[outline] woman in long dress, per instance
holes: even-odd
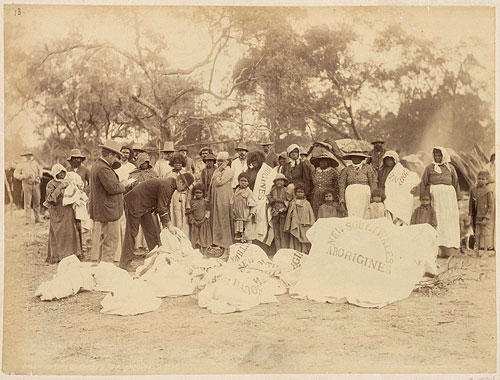
[[[338,172],[336,168],[339,164],[332,153],[325,151],[316,156],[313,156],[310,160],[313,165],[314,165],[315,169],[312,177],[313,187],[311,199],[311,205],[315,215],[317,218],[319,209],[323,201],[322,196],[325,189],[330,188],[334,190],[334,202],[338,202]]]
[[[227,250],[233,242],[233,226],[231,214],[231,200],[233,192],[232,187],[233,171],[229,165],[229,154],[226,152],[220,152],[217,156],[217,168],[212,177],[209,190],[209,199],[211,215],[213,240],[213,245],[219,246]]]
[[[189,221],[186,212],[190,207],[190,189],[186,189],[180,192],[176,190],[173,195],[171,201],[171,218],[174,226],[182,230],[187,237],[189,237]],[[169,175],[169,177],[178,178],[178,176],[187,172],[186,168],[187,162],[186,158],[180,153],[174,153],[170,159],[170,164],[172,167],[172,171]]]
[[[441,250],[440,257],[448,257],[455,252],[460,246],[460,232],[458,199],[460,196],[460,192],[457,173],[451,162],[450,156],[447,150],[442,147],[434,147],[433,154],[434,161],[426,167],[422,179],[422,190],[430,192],[431,196],[432,205],[436,213],[438,237],[438,244]]]
[[[365,162],[365,159],[369,157],[365,152],[351,152],[344,157],[345,160],[351,160],[352,164],[343,169],[339,177],[339,193],[340,205],[339,209],[342,214],[346,209],[349,217],[355,216],[363,219],[370,203],[371,193],[377,186],[377,178],[375,172],[370,165]]]
[[[45,206],[49,209],[50,221],[47,262],[50,263],[57,263],[67,256],[74,255],[81,258],[81,243],[80,236],[74,212],[72,205],[63,206],[64,191],[70,182],[64,181],[67,172],[61,164],[55,164],[52,169],[52,174],[54,178],[47,184]]]

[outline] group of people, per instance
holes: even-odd
[[[274,249],[291,248],[308,254],[311,244],[306,233],[318,218],[354,216],[367,219],[386,218],[398,225],[427,223],[437,229],[440,253],[447,257],[460,247],[460,230],[458,200],[460,196],[457,173],[445,148],[436,146],[433,150],[433,162],[426,168],[422,178],[402,166],[397,152],[385,149],[383,139],[372,140],[373,150],[352,150],[339,157],[334,141],[316,141],[307,151],[292,143],[283,154],[275,154],[272,141],[261,142],[261,150],[250,151],[242,142],[235,149],[236,158],[231,159],[229,152],[222,151],[215,154],[210,147],[201,147],[197,161],[190,158],[186,146],[175,149],[173,142],[165,142],[153,167],[148,151],[109,140],[101,146],[101,154],[89,170],[82,164],[86,158],[78,149],[73,149],[68,157],[69,169],[57,163],[52,169],[53,180],[48,184],[46,203],[50,212],[49,262],[56,262],[65,256],[75,254],[82,257],[88,240],[85,235],[92,234],[90,261],[119,261],[120,267],[130,270],[134,253],[139,241],[144,241],[149,250],[160,244],[160,232],[164,227],[174,234],[182,231],[195,247],[205,253],[215,246],[225,253],[234,242],[252,242],[269,246],[274,242]],[[471,193],[471,212],[483,249],[491,248],[493,243],[494,203],[491,170],[479,173],[478,185]],[[40,172],[31,154],[16,174],[22,180],[26,200],[32,198],[37,222],[35,185]],[[87,200],[91,229],[80,205]],[[414,208],[414,196],[420,194],[420,207]],[[76,172],[82,181],[76,181],[68,172]],[[72,197],[67,194],[70,185]]]

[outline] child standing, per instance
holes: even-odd
[[[315,218],[313,210],[309,202],[306,198],[305,186],[300,182],[295,184],[295,198],[290,203],[290,204],[285,222],[285,226],[284,230],[290,234],[288,247],[295,250],[308,254],[311,247],[311,244],[307,238],[306,233],[315,222]]]
[[[238,184],[231,200],[232,213],[234,224],[235,240],[242,243],[246,243],[248,240],[245,234],[247,224],[251,222],[252,218],[255,218],[256,209],[257,203],[253,195],[252,190],[248,187],[249,183],[248,175],[244,172],[239,174],[238,179]]]
[[[494,201],[493,194],[490,187],[488,186],[489,178],[489,173],[485,171],[482,171],[478,173],[477,186],[471,190],[469,202],[469,214],[471,217],[475,228],[476,242],[475,249],[476,257],[480,257],[479,252],[482,247],[485,251],[492,246],[491,241],[491,233],[494,215]]]
[[[204,185],[200,183],[193,185],[192,193],[191,206],[188,212],[188,220],[190,227],[190,240],[194,249],[200,249],[203,254],[205,254],[208,247],[212,246],[212,234],[210,222],[210,214],[208,202],[205,198],[204,200],[205,194]]]
[[[363,219],[374,219],[387,217],[388,215],[387,211],[383,202],[385,199],[385,195],[383,190],[379,188],[372,190],[371,202],[366,211]]]
[[[412,225],[419,224],[424,224],[426,223],[431,225],[432,227],[437,228],[437,220],[436,213],[431,204],[431,196],[429,192],[424,191],[420,195],[420,206],[413,211],[410,224]]]
[[[288,182],[284,174],[278,173],[273,181],[274,183],[269,194],[267,196],[271,212],[272,219],[271,220],[274,232],[274,238],[276,249],[286,248],[287,244],[284,229],[285,221],[288,209],[288,204],[285,187]]]
[[[331,188],[327,188],[323,191],[322,198],[323,202],[319,208],[318,213],[318,219],[323,218],[338,217],[338,203],[334,199],[335,195],[335,191]]]

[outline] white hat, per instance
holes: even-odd
[[[217,157],[217,160],[229,160],[229,154],[230,153],[222,151],[224,152],[218,152],[216,159]]]

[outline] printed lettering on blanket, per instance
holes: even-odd
[[[437,253],[436,232],[430,225],[419,225],[402,227],[396,226],[386,219],[365,220],[351,216],[350,218],[331,218],[319,219],[307,233],[312,246],[309,256],[303,267],[296,285],[289,290],[290,294],[296,298],[305,298],[322,302],[335,302],[346,301],[363,307],[381,307],[409,296],[415,285],[422,277],[427,267],[435,267],[435,258]]]

